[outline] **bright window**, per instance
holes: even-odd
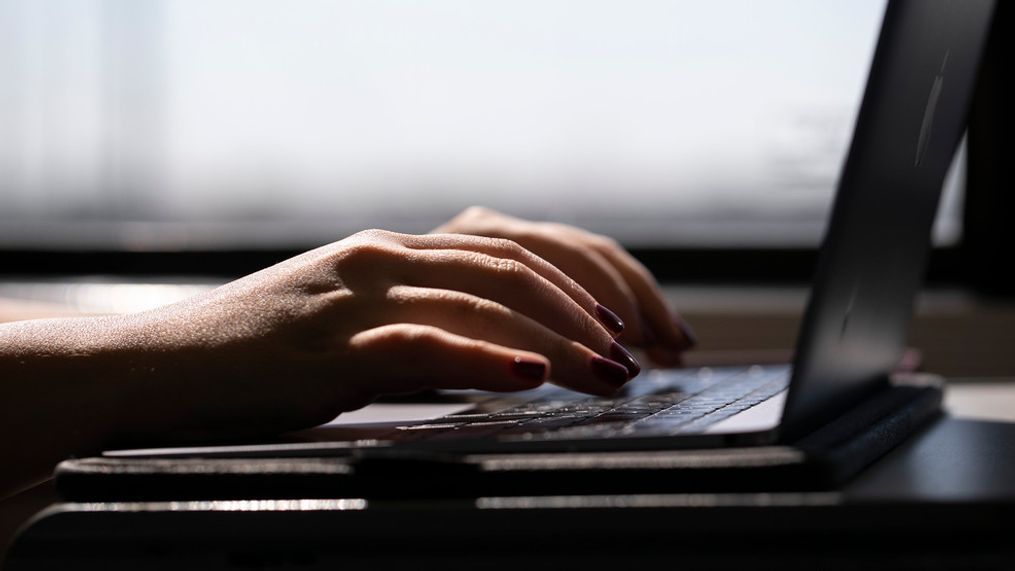
[[[324,242],[368,226],[423,232],[469,204],[482,204],[527,217],[570,221],[642,246],[797,246],[818,244],[853,122],[884,6],[883,0],[838,2],[780,1],[433,0],[277,1],[0,0],[0,248],[33,245],[128,248],[287,247]],[[938,242],[949,243],[959,237],[959,185],[953,184],[938,224]]]

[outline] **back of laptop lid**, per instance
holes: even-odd
[[[783,428],[792,435],[850,407],[883,382],[901,356],[916,292],[920,287],[930,246],[930,235],[944,178],[964,129],[976,74],[994,6],[993,0],[893,0],[888,5],[847,159],[842,172],[812,294],[801,331],[791,388],[783,415]]]

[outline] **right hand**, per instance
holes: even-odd
[[[534,388],[550,378],[559,385],[597,395],[611,395],[639,371],[636,361],[614,339],[619,333],[589,293],[557,268],[509,240],[452,234],[409,235],[371,230],[311,251],[181,303],[124,318],[133,346],[143,352],[132,372],[150,380],[132,384],[132,402],[159,409],[169,425],[183,398],[189,404],[189,421],[177,430],[202,432],[213,426],[240,428],[254,423],[263,431],[291,430],[326,422],[339,413],[360,407],[382,394],[410,392],[426,388],[476,389],[510,391]]]

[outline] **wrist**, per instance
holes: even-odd
[[[65,318],[25,321],[0,325],[0,390],[3,394],[3,425],[10,434],[20,434],[30,443],[41,443],[53,462],[68,456],[95,453],[108,445],[120,430],[125,402],[127,379],[119,359],[131,350],[119,324],[125,318],[113,316]]]

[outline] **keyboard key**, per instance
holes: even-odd
[[[390,437],[395,440],[416,440],[499,437],[511,440],[553,440],[607,438],[616,435],[631,436],[692,433],[702,431],[711,425],[767,400],[787,388],[789,367],[751,367],[689,370],[651,371],[637,390],[648,387],[651,393],[604,399],[585,397],[569,400],[560,397],[567,393],[561,390],[533,401],[487,414],[459,413],[421,424],[400,426]]]

